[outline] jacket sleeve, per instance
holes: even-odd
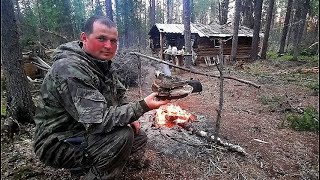
[[[125,126],[130,123],[140,118],[143,114],[149,110],[146,104],[143,100],[138,102],[130,103],[118,106],[109,106],[105,98],[99,91],[94,84],[94,80],[83,70],[69,67],[69,71],[71,68],[73,72],[72,74],[76,74],[78,76],[68,76],[62,80],[57,87],[60,98],[61,103],[70,114],[74,118],[79,122],[83,123],[88,131],[93,131],[97,133],[105,132],[109,132],[116,126]]]

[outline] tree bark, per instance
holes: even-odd
[[[255,0],[255,10],[254,25],[254,29],[252,41],[252,47],[251,58],[253,61],[257,60],[258,56],[259,41],[260,39],[259,35],[260,31],[261,20],[261,16],[263,0]]]
[[[217,68],[219,72],[220,77],[219,78],[219,109],[215,110],[217,111],[217,115],[216,126],[214,137],[214,141],[217,142],[219,137],[220,129],[221,118],[222,114],[223,106],[223,90],[224,84],[223,67],[223,49],[224,41],[221,39],[219,39],[220,47],[220,51],[219,56],[220,62],[221,63],[217,64]],[[236,0],[238,1],[240,0]]]
[[[167,0],[167,23],[170,24],[172,23],[173,17],[173,0]]]
[[[231,54],[231,60],[232,62],[236,62],[236,58],[238,43],[238,34],[239,28],[240,16],[240,12],[242,7],[241,2],[241,0],[236,0],[235,9],[234,21],[233,28],[234,28],[233,33],[232,45]]]
[[[306,0],[303,2],[303,6],[298,8],[297,13],[298,13],[296,17],[295,15],[295,22],[300,22],[296,24],[294,36],[294,47],[293,52],[294,50],[293,56],[293,60],[297,60],[299,54],[301,49],[301,37],[303,36],[303,32],[306,20],[307,14],[309,10],[310,6],[310,0]]]
[[[247,27],[253,29],[254,25],[253,8],[253,1],[251,0],[243,0],[242,7],[242,25]]]
[[[211,8],[210,15],[210,22],[214,22],[216,18],[216,0],[211,0],[210,7]]]
[[[195,22],[195,18],[194,7],[194,1],[192,0],[190,0],[190,7],[191,21],[193,24]]]
[[[112,4],[111,0],[105,0],[106,12],[108,18],[112,21],[113,21],[113,15]]]
[[[229,0],[222,0],[222,1],[219,5],[219,21],[221,25],[224,24],[228,23],[227,22],[227,20],[228,16],[227,18],[228,12]]]
[[[285,19],[283,28],[282,33],[282,35],[280,41],[280,45],[278,53],[280,55],[284,53],[285,43],[286,45],[286,40],[288,32],[290,19],[292,7],[293,0],[288,0],[288,4],[287,5]]]
[[[183,0],[183,4],[184,20],[184,31],[185,49],[185,54],[184,56],[185,60],[185,64],[184,62],[186,68],[190,68],[192,64],[191,48],[191,37],[190,22],[191,18],[190,17],[190,1],[188,0]]]
[[[149,5],[150,3],[150,12],[149,16],[150,22],[150,28],[154,25],[156,21],[155,18],[155,0],[150,0],[149,3],[150,1]]]
[[[28,82],[26,76],[23,71],[22,65],[23,65],[21,49],[19,43],[19,36],[17,30],[16,17],[15,19],[13,4],[11,0],[1,0],[1,31],[1,40],[2,62],[5,78],[6,76],[7,98],[7,106],[8,114],[21,123],[28,122],[32,123],[33,121],[34,105],[32,100]]]
[[[262,59],[266,59],[266,54],[268,47],[268,42],[270,30],[272,17],[273,17],[273,9],[275,0],[270,0],[269,2],[269,6],[267,12],[268,10],[267,15],[266,24],[264,37],[263,39],[263,43],[261,53],[261,57]]]

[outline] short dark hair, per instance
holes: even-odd
[[[84,32],[89,35],[90,34],[93,32],[93,26],[94,22],[98,21],[99,22],[109,27],[109,28],[113,28],[111,27],[117,28],[117,27],[116,23],[112,21],[107,17],[98,15],[93,15],[95,16],[91,16],[85,23],[83,31]]]

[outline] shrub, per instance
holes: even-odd
[[[287,120],[289,123],[291,128],[292,128],[299,131],[319,131],[319,114],[315,108],[311,107],[307,107],[304,111],[303,114],[290,114],[287,116]]]
[[[267,59],[277,59],[278,55],[279,54],[275,51],[268,51],[267,54]]]

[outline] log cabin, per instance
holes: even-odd
[[[194,64],[199,64],[204,63],[208,64],[208,61],[212,61],[218,56],[220,52],[220,48],[219,39],[227,40],[223,47],[224,60],[228,60],[231,54],[233,30],[232,24],[229,23],[222,25],[213,22],[213,23],[207,25],[190,23],[192,49],[197,55],[194,60]],[[154,54],[159,54],[160,59],[164,59],[164,50],[169,46],[175,46],[180,50],[184,45],[184,24],[155,24],[150,30],[148,34],[150,39],[150,48]],[[237,53],[236,57],[237,61],[248,61],[250,57],[252,40],[253,34],[253,29],[248,28],[243,26],[239,26],[238,39]],[[261,36],[264,34],[260,34],[260,38]]]

